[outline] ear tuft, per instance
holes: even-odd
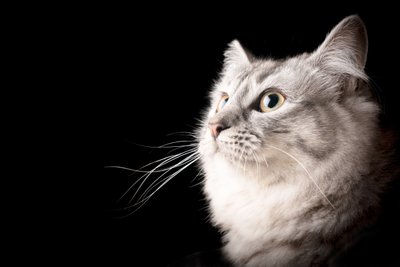
[[[237,68],[248,65],[251,63],[252,59],[253,58],[251,54],[242,47],[238,40],[234,40],[228,45],[228,49],[227,49],[224,54],[225,58],[224,62],[225,68]]]
[[[345,73],[365,79],[364,68],[367,60],[368,44],[367,32],[365,26],[360,17],[356,15],[352,15],[345,18],[329,33],[324,41],[313,55],[318,64],[322,64],[326,68],[337,73]]]

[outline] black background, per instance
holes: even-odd
[[[256,56],[269,56],[280,58],[315,49],[324,39],[325,35],[345,16],[358,13],[366,24],[369,36],[369,53],[366,71],[380,88],[385,105],[385,119],[397,128],[399,124],[396,119],[399,109],[397,94],[399,62],[398,19],[391,7],[374,5],[358,7],[336,6],[287,6],[279,8],[263,4],[239,3],[233,10],[228,8],[220,9],[215,6],[157,5],[150,7],[104,6],[99,9],[93,8],[82,33],[85,50],[96,73],[90,86],[105,98],[99,103],[100,111],[93,117],[100,118],[100,128],[96,135],[101,137],[101,142],[95,145],[103,158],[98,165],[100,175],[92,173],[81,179],[84,201],[76,201],[78,205],[73,221],[75,228],[71,232],[76,244],[70,251],[82,255],[91,262],[109,263],[113,266],[163,266],[191,253],[220,247],[219,234],[209,223],[204,199],[201,193],[200,176],[193,180],[198,172],[195,166],[177,176],[161,190],[137,212],[125,217],[127,211],[121,210],[128,202],[116,202],[138,176],[127,171],[103,167],[116,165],[136,169],[165,155],[167,151],[160,151],[139,146],[133,143],[156,146],[186,137],[168,134],[181,131],[192,131],[202,110],[207,104],[207,94],[222,67],[224,49],[231,40],[237,39]]]

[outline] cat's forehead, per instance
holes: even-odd
[[[255,62],[250,66],[230,76],[226,77],[223,90],[225,90],[228,95],[233,96],[241,101],[252,101],[267,89],[278,89],[287,95],[297,94],[296,89],[300,87],[300,84],[309,68],[300,58],[293,58],[281,61],[273,60],[264,60]]]

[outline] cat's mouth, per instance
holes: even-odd
[[[226,159],[232,163],[237,164],[249,164],[254,163],[265,162],[262,155],[260,149],[262,145],[260,139],[256,136],[251,134],[247,131],[238,131],[235,133],[221,133],[217,138],[212,139],[214,150],[213,154],[222,156]]]

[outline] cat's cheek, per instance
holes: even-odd
[[[199,154],[204,158],[208,158],[213,156],[215,155],[217,151],[217,147],[213,139],[212,141],[211,138],[205,138],[199,142],[198,149]]]

